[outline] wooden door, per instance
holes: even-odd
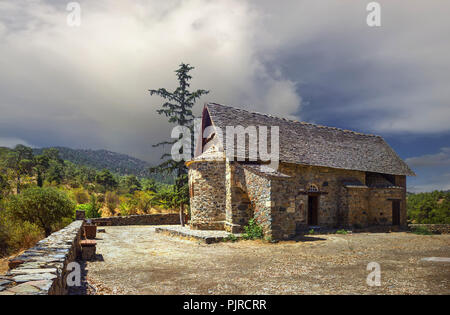
[[[312,195],[308,196],[308,225],[318,225],[318,196],[310,196]]]
[[[392,225],[400,225],[400,200],[393,200],[392,203]]]

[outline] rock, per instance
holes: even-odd
[[[7,280],[0,280],[0,286],[4,286],[12,282],[13,281]]]
[[[27,283],[23,283],[23,284],[18,285],[7,290],[18,294],[30,294],[37,293],[41,290]]]
[[[31,285],[44,291],[49,291],[53,284],[53,281],[51,280],[40,280],[38,281],[34,281],[28,282],[25,284]]]
[[[57,269],[55,268],[48,268],[32,269],[16,268],[18,269],[11,270],[11,274],[14,275],[22,275],[35,274],[48,273],[52,273],[56,274],[57,273]]]
[[[39,273],[41,274],[36,274],[20,275],[13,277],[13,280],[18,283],[22,283],[31,281],[44,280],[52,280],[58,277],[54,274],[46,273]]]

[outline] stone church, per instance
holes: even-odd
[[[406,176],[416,175],[380,136],[295,121],[217,104],[209,103],[203,108],[201,128],[202,133],[197,140],[195,157],[186,163],[189,169],[190,208],[191,214],[190,225],[192,229],[226,230],[232,232],[241,232],[252,217],[263,229],[266,236],[275,239],[287,239],[300,232],[316,227],[338,228],[343,227],[361,228],[379,225],[406,225]],[[264,162],[246,157],[232,158],[238,150],[230,154],[226,153],[225,137],[213,130],[225,130],[227,126],[268,126],[279,126],[279,168],[275,171],[270,171],[261,166]],[[205,135],[206,129],[212,131]]]

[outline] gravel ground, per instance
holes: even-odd
[[[152,226],[123,226],[119,227],[105,227],[106,233],[97,233],[97,260],[86,264],[86,278],[93,290],[85,290],[90,294],[276,294],[450,294],[450,262],[422,261],[426,257],[450,257],[450,235],[425,236],[402,232],[394,233],[363,233],[344,235],[316,235],[297,240],[273,244],[257,241],[224,242],[208,245],[202,242],[183,239],[155,232]],[[381,267],[381,287],[370,287],[365,283],[369,273],[366,269],[369,262],[378,262]]]

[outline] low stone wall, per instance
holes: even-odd
[[[411,231],[412,229],[412,231],[418,228],[425,228],[429,230],[430,232],[438,234],[450,234],[450,224],[409,224],[408,226]]]
[[[0,275],[0,295],[60,295],[67,294],[67,285],[66,280],[67,276],[72,270],[67,271],[67,266],[70,262],[74,261],[81,251],[80,242],[82,231],[83,221],[79,220],[73,222],[66,227],[52,234],[48,237],[40,241],[33,247],[27,250],[22,254],[10,261],[10,269],[4,276]]]
[[[165,225],[180,224],[180,218],[178,213],[169,214],[156,214],[142,215],[120,216],[115,217],[99,218],[91,219],[92,223],[96,224],[98,226],[115,226],[138,225]]]

